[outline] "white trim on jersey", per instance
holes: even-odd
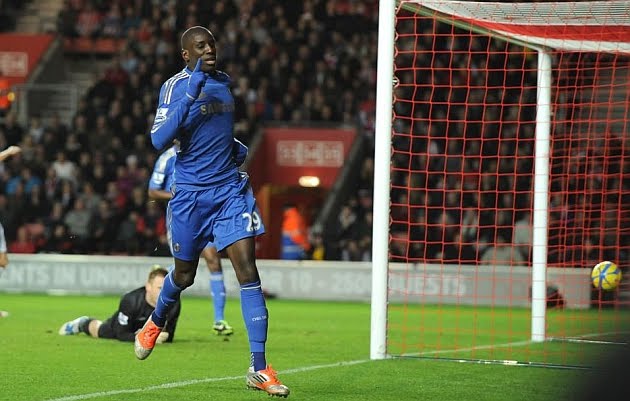
[[[189,75],[186,70],[182,70],[181,72],[176,74],[168,80],[166,82],[165,86],[165,90],[163,104],[170,104],[172,92],[177,82],[184,78],[188,78]]]

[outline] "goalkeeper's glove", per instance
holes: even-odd
[[[186,90],[186,94],[189,99],[194,102],[199,96],[207,78],[207,74],[201,70],[202,59],[199,58],[193,71],[188,80],[188,85]]]

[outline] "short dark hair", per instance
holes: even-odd
[[[212,32],[208,29],[202,26],[195,26],[188,28],[182,35],[180,41],[181,48],[182,50],[187,49],[189,42],[190,42],[193,35],[200,32],[208,33],[212,36]]]
[[[148,280],[146,281],[152,281],[156,276],[160,276],[164,277],[168,274],[168,270],[160,265],[157,264],[152,266],[151,270],[148,276]]]

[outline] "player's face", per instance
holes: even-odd
[[[198,59],[201,58],[202,62],[201,68],[203,72],[213,73],[216,69],[216,65],[217,55],[215,37],[209,32],[200,31],[200,32],[193,34],[189,43],[188,48],[184,50],[184,59],[186,60],[188,68],[192,70],[195,68]]]
[[[146,300],[148,304],[154,307],[156,306],[157,299],[161,290],[163,286],[164,281],[164,277],[158,275],[146,283],[145,287],[146,291]]]

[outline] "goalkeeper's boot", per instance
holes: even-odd
[[[276,371],[272,367],[270,364],[264,370],[254,371],[253,367],[249,368],[246,378],[247,387],[254,390],[259,390],[267,392],[271,396],[286,397],[291,393],[288,387],[284,385],[278,380]]]
[[[143,360],[147,358],[151,353],[156,343],[158,337],[162,330],[162,328],[158,327],[152,320],[150,316],[140,331],[136,334],[135,338],[134,347],[135,354],[138,359]]]
[[[224,320],[220,320],[215,322],[212,329],[215,334],[219,336],[223,335],[224,336],[228,336],[233,334],[233,329],[228,323],[228,322]]]
[[[81,325],[90,318],[87,316],[82,316],[67,322],[62,325],[58,331],[59,335],[70,335],[79,334]]]

